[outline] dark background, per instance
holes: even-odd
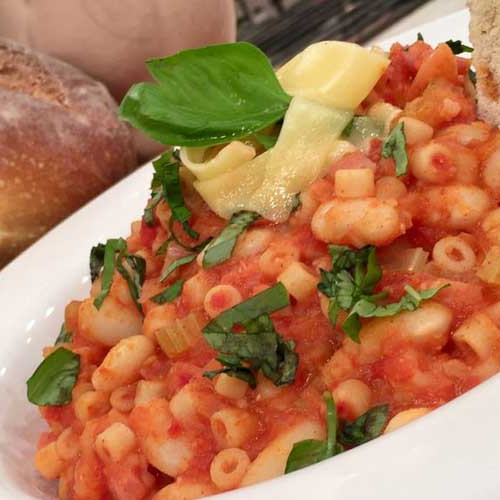
[[[274,65],[279,65],[297,53],[307,45],[325,39],[334,39],[362,43],[372,38],[395,22],[426,2],[426,0],[236,0],[238,20],[238,39],[248,41],[260,47],[270,58]]]

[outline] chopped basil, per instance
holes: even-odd
[[[342,428],[339,434],[339,441],[345,445],[350,446],[357,446],[377,437],[381,434],[388,420],[389,406],[385,404],[383,405],[375,406],[357,418],[354,422],[345,424]]]
[[[476,72],[471,68],[469,68],[468,72],[468,76],[472,84],[476,85],[477,77]]]
[[[302,203],[300,197],[300,193],[298,193],[294,195],[294,196],[292,204],[292,208],[291,213],[293,213],[295,212],[301,207]]]
[[[73,333],[68,331],[64,322],[63,322],[61,326],[61,328],[58,337],[57,337],[54,345],[57,345],[61,343],[66,343],[71,342],[73,337]]]
[[[98,277],[104,264],[105,244],[99,243],[91,249],[89,262],[90,270],[91,281],[94,282]]]
[[[116,261],[116,270],[120,273],[127,283],[132,297],[140,312],[142,312],[142,307],[139,301],[141,289],[144,282],[146,270],[146,262],[142,257],[135,255],[125,254],[122,258],[118,257]],[[131,271],[130,273],[123,264],[123,259],[124,259]]]
[[[408,165],[408,158],[406,150],[406,140],[404,132],[404,123],[402,122],[395,126],[383,144],[382,151],[382,157],[385,158],[393,157],[395,162],[396,170],[396,176],[400,176],[406,174]]]
[[[273,135],[268,135],[256,132],[253,135],[258,142],[267,150],[270,149],[275,146],[276,143],[278,139],[278,137]]]
[[[190,263],[196,259],[197,255],[193,254],[179,258],[173,261],[163,272],[160,277],[160,282],[164,282],[168,276],[178,268],[186,264]]]
[[[184,281],[182,280],[178,280],[175,282],[160,293],[152,297],[150,300],[154,302],[159,304],[163,304],[167,302],[171,302],[181,295],[182,289]]]
[[[436,288],[418,291],[409,286],[405,288],[407,293],[397,302],[378,306],[378,301],[386,297],[387,293],[383,291],[377,294],[373,294],[375,286],[381,279],[382,271],[377,260],[375,247],[367,246],[360,250],[352,250],[348,247],[330,245],[329,250],[332,257],[332,269],[328,271],[321,269],[318,290],[330,299],[328,311],[330,323],[335,327],[339,312],[343,310],[349,313],[342,323],[342,330],[354,341],[359,343],[359,332],[361,328],[360,318],[385,317],[394,315],[404,310],[412,311],[418,308],[421,302],[431,298],[447,285]]]
[[[153,211],[163,198],[163,191],[156,191],[152,196],[151,202],[149,206],[144,209],[143,218],[145,224],[151,227],[155,224],[154,215]]]
[[[336,410],[332,395],[328,391],[324,395],[324,399],[326,407],[327,435],[327,440],[322,440],[308,439],[295,443],[288,457],[285,469],[285,474],[292,472],[327,459],[343,451],[343,449],[337,442],[337,428],[338,424]]]
[[[140,83],[133,86],[122,101],[120,108],[121,117],[154,139],[165,144],[184,146],[206,146],[225,143],[254,133],[279,120],[284,116],[291,99],[282,89],[268,59],[256,46],[243,42],[215,45],[198,49],[182,51],[170,57],[151,59],[147,62],[147,68],[158,83]]]
[[[156,256],[160,256],[166,254],[168,247],[172,240],[173,239],[169,237],[163,242],[157,250],[155,254]]]
[[[452,50],[453,54],[458,55],[464,53],[469,53],[473,52],[473,48],[464,44],[459,40],[453,40],[449,39],[446,43],[450,48]]]
[[[259,370],[276,385],[288,385],[294,381],[298,362],[298,355],[294,352],[295,343],[291,340],[284,340],[275,330],[268,313],[287,307],[290,303],[287,292],[283,284],[279,283],[268,289],[222,313],[210,322],[203,330],[204,337],[212,348],[219,352],[218,361],[223,364],[226,368],[206,373],[207,377],[212,378],[219,373],[225,373],[249,381],[251,386],[255,387],[255,379],[254,372]],[[242,331],[237,333],[232,332],[235,326],[239,326]]]
[[[354,125],[354,117],[355,119],[354,115],[345,127],[342,132],[342,136],[344,137],[348,137],[351,135]]]
[[[232,216],[229,223],[221,232],[218,236],[209,243],[205,249],[203,257],[203,268],[210,268],[229,259],[236,244],[238,238],[253,222],[259,218],[259,214],[248,211],[243,211],[237,213]]]
[[[142,307],[139,302],[139,298],[142,285],[144,281],[146,265],[144,259],[139,256],[126,253],[127,247],[125,240],[121,238],[117,239],[109,239],[104,246],[104,257],[102,261],[102,271],[101,290],[98,295],[94,300],[94,305],[98,310],[101,307],[111,288],[113,276],[115,269],[121,274],[126,281],[132,297],[138,309],[142,312]],[[91,250],[91,262],[92,260],[92,253],[96,247]],[[126,266],[124,265],[125,260]]]
[[[179,173],[180,165],[178,162],[172,162],[170,152],[163,154],[163,155],[153,162],[155,173],[155,182],[161,185],[164,198],[168,204],[172,214],[171,218],[178,221],[182,226],[185,232],[193,239],[199,239],[199,234],[190,227],[188,222],[192,214],[185,204],[182,192],[180,177]]]
[[[64,405],[70,403],[72,399],[72,390],[75,385],[78,375],[80,367],[80,356],[67,349],[60,347],[44,359],[27,382],[27,396],[29,401],[34,404],[41,406],[53,406]]]
[[[424,37],[423,37],[422,33],[418,32],[417,35],[417,41],[424,41]]]
[[[173,242],[174,240],[176,244],[188,251],[193,252],[199,252],[213,239],[210,237],[207,238],[200,243],[192,246],[184,244],[179,238],[176,234],[174,230],[174,219],[172,216],[169,220],[169,225],[170,237]]]

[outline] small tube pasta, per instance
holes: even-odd
[[[221,284],[222,285],[217,285],[211,288],[207,293],[204,300],[204,309],[211,318],[218,316],[221,312],[234,306],[242,301],[242,297],[238,289],[231,285],[227,285]]]
[[[101,459],[105,462],[110,460],[114,462],[120,461],[136,447],[136,438],[134,432],[126,425],[120,422],[115,422],[96,437],[95,446],[97,453]]]
[[[354,420],[370,408],[371,396],[371,389],[363,382],[356,379],[349,379],[340,383],[334,390],[332,394],[338,408],[341,408],[344,416],[350,420]]]
[[[287,460],[293,445],[298,442],[307,439],[324,439],[326,434],[324,425],[315,420],[303,420],[280,434],[275,438],[261,451],[250,465],[246,473],[241,482],[241,486],[247,486],[262,481],[276,477],[284,473]]]
[[[139,375],[140,368],[146,359],[154,352],[155,346],[152,340],[143,335],[137,335],[122,340],[110,350],[99,367],[95,371],[92,376],[92,383],[97,390],[110,392],[117,388],[131,383],[135,381]]]
[[[299,302],[304,300],[311,296],[315,292],[318,280],[316,276],[309,271],[305,265],[299,262],[293,262],[277,277],[277,281],[282,282],[289,294],[293,296]]]
[[[470,245],[462,238],[454,236],[447,236],[438,241],[434,246],[432,254],[433,260],[441,269],[455,273],[463,273],[472,270],[476,263],[476,257],[474,252]]]
[[[167,391],[167,387],[164,381],[158,380],[140,380],[137,384],[135,395],[134,404],[136,406],[145,404],[154,399],[165,397]]]
[[[190,500],[208,496],[217,493],[217,490],[211,482],[207,481],[192,479],[186,479],[182,478],[164,487],[153,496],[151,500]]]
[[[257,433],[258,422],[256,417],[249,412],[238,408],[228,408],[230,407],[218,411],[213,414],[210,419],[210,423],[213,435],[217,444],[220,449],[239,447],[252,438]]]
[[[500,285],[500,246],[494,246],[490,247],[483,261],[479,267],[476,273],[477,276],[486,283],[493,285]]]
[[[64,468],[64,462],[58,455],[56,447],[56,443],[55,441],[38,450],[35,456],[35,465],[40,474],[46,479],[55,479],[59,477]]]
[[[368,168],[362,168],[360,169],[343,169],[335,171],[335,193],[337,197],[349,199],[350,198],[362,198],[373,197],[375,194],[375,190],[374,171]]]
[[[233,377],[231,377],[223,373],[218,376],[215,383],[215,391],[222,396],[235,400],[243,398],[249,386],[247,382],[243,380]]]
[[[490,318],[484,313],[479,312],[466,319],[458,329],[452,335],[454,342],[460,346],[466,347],[472,351],[479,359],[484,360],[500,349],[500,331]]]
[[[391,419],[384,430],[384,434],[391,432],[403,426],[420,417],[430,413],[431,409],[427,408],[414,408],[405,410],[398,413]]]
[[[228,448],[219,452],[212,461],[210,467],[210,476],[213,483],[221,490],[227,490],[232,489],[238,486],[246,472],[250,463],[248,455],[244,450],[237,448]]]

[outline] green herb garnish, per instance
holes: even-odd
[[[160,277],[160,283],[164,282],[168,276],[180,267],[189,263],[190,263],[196,259],[197,255],[193,254],[190,254],[175,260],[164,270]]]
[[[453,54],[458,55],[464,53],[469,53],[473,52],[473,48],[464,44],[459,40],[453,40],[449,39],[451,40],[446,41],[446,43],[450,48],[452,50]]]
[[[44,359],[27,382],[27,396],[29,401],[34,404],[41,406],[53,406],[64,405],[70,403],[72,399],[72,390],[75,385],[78,375],[80,367],[80,356],[67,349],[60,347]]]
[[[171,302],[180,296],[184,282],[183,280],[178,280],[175,282],[160,293],[150,298],[150,300],[154,302],[159,304],[163,304],[167,302]]]
[[[146,225],[150,227],[154,226],[155,222],[154,217],[154,210],[163,198],[163,191],[157,191],[152,194],[151,204],[145,208],[143,215],[143,219]]]
[[[417,41],[424,41],[424,38],[421,32],[418,32],[417,35]]]
[[[243,211],[237,213],[232,216],[229,223],[221,232],[218,236],[209,243],[205,249],[203,257],[203,268],[210,268],[227,260],[230,258],[238,238],[253,222],[259,218],[259,214],[248,211]]]
[[[160,246],[157,250],[155,254],[156,256],[160,256],[166,254],[169,245],[172,241],[172,237],[168,237]]]
[[[360,445],[379,436],[382,432],[388,420],[389,406],[385,404],[383,405],[375,406],[360,416],[353,422],[345,424],[340,431],[338,439],[342,444],[349,446],[355,446]]]
[[[94,305],[98,310],[101,307],[111,288],[113,276],[115,269],[119,272],[126,281],[133,299],[140,312],[143,308],[139,302],[140,291],[145,277],[146,262],[142,257],[126,253],[127,247],[125,240],[121,238],[116,239],[109,239],[105,245],[100,244],[92,248],[91,253],[91,272],[98,276],[102,267],[101,291],[94,300]],[[100,256],[95,249],[99,249],[99,253],[102,247],[104,247],[104,254],[98,270],[97,265],[97,259],[96,254]]]
[[[209,379],[222,372],[246,380],[254,388],[256,384],[254,373],[260,369],[266,377],[273,381],[275,385],[288,385],[294,381],[298,362],[298,355],[294,352],[295,343],[291,340],[284,340],[275,330],[269,314],[290,305],[287,291],[282,283],[277,284],[225,311],[215,318],[202,330],[205,338],[211,347],[219,352],[217,360],[223,364],[226,368],[204,373]],[[236,327],[240,327],[240,332],[236,333],[232,330]]]
[[[120,108],[120,116],[154,139],[165,144],[181,146],[207,146],[224,143],[252,134],[281,119],[287,110],[291,97],[284,92],[267,57],[256,47],[246,42],[236,42],[183,51],[170,57],[147,60],[147,68],[157,83],[140,83],[133,86],[122,101]]]
[[[273,135],[268,135],[256,132],[253,135],[258,142],[267,150],[273,148],[275,145],[278,139],[278,137]]]
[[[66,343],[71,342],[73,337],[73,333],[67,330],[65,323],[63,322],[59,333],[54,345],[57,345],[61,343]]]
[[[387,292],[383,291],[377,294],[373,293],[376,285],[382,277],[382,270],[378,263],[376,255],[376,248],[372,246],[365,247],[360,250],[353,250],[348,247],[331,245],[328,247],[332,258],[332,269],[328,271],[321,269],[318,290],[330,299],[328,311],[330,323],[335,327],[340,310],[349,312],[342,324],[342,330],[355,342],[359,343],[359,332],[361,328],[360,318],[367,318],[392,316],[404,310],[412,311],[418,308],[421,302],[431,298],[447,285],[430,289],[418,291],[409,286],[405,287],[407,293],[397,302],[378,306],[378,301],[386,298]]]
[[[199,234],[190,227],[188,222],[191,217],[191,213],[185,204],[182,192],[179,171],[181,165],[177,162],[172,162],[170,152],[164,154],[159,158],[153,162],[155,173],[154,183],[159,183],[162,188],[163,196],[168,204],[172,214],[172,219],[177,220],[182,226],[184,230],[191,238],[195,240],[199,238]]]
[[[469,68],[468,72],[468,76],[472,84],[476,85],[477,80],[477,76],[475,71],[471,68]]]
[[[408,158],[406,150],[406,140],[404,132],[404,123],[402,122],[394,127],[389,135],[384,142],[382,148],[382,157],[385,158],[393,157],[395,162],[396,170],[396,176],[400,176],[407,173],[408,162]]]
[[[327,459],[343,451],[343,448],[337,442],[337,428],[338,424],[336,410],[332,395],[328,392],[325,392],[324,399],[326,407],[327,439],[323,440],[308,439],[295,443],[288,457],[285,469],[285,474],[292,472]]]
[[[91,282],[94,282],[98,277],[104,264],[105,244],[100,243],[95,246],[91,248],[89,262]]]

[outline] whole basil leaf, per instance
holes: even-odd
[[[258,131],[282,118],[292,98],[283,91],[267,58],[257,47],[245,42],[236,42],[183,51],[170,57],[149,60],[146,67],[158,83],[140,83],[133,86],[122,101],[120,108],[120,116],[154,139],[165,144],[184,146],[206,146],[229,142]]]
[[[29,401],[34,404],[41,406],[53,406],[64,405],[70,403],[72,399],[72,390],[75,385],[78,375],[80,367],[80,356],[62,347],[60,347],[44,359],[27,382],[27,396]]]

